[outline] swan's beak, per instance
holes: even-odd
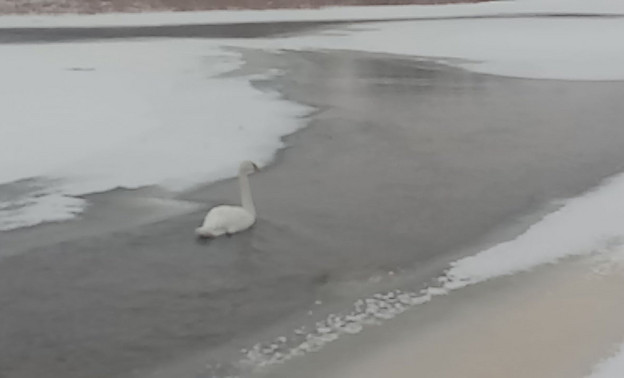
[[[260,168],[254,163],[252,163],[253,166],[256,172],[260,171]]]

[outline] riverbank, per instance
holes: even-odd
[[[417,307],[378,327],[371,327],[361,334],[345,337],[319,352],[280,367],[261,376],[275,378],[298,376],[304,378],[328,377],[362,378],[386,376],[394,378],[405,378],[420,375],[433,378],[455,377],[480,378],[510,377],[563,378],[581,378],[590,376],[599,362],[615,353],[624,338],[624,326],[621,321],[624,311],[624,295],[621,288],[624,283],[624,272],[622,263],[600,256],[571,260],[507,278],[498,279],[473,287],[465,288]]]

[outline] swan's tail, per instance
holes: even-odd
[[[195,232],[198,237],[207,238],[213,238],[216,236],[207,230],[201,227],[199,227],[195,229]]]

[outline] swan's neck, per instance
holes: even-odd
[[[250,187],[249,180],[247,175],[243,173],[239,173],[239,186],[241,197],[241,203],[243,208],[255,217],[256,212],[251,193]]]

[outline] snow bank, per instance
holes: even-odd
[[[4,89],[0,93],[3,121],[0,126],[0,184],[11,183],[13,197],[0,199],[0,229],[10,229],[43,221],[66,219],[81,209],[76,200],[63,197],[108,190],[117,187],[131,188],[156,184],[175,190],[233,175],[241,159],[252,159],[265,164],[281,145],[280,137],[297,129],[302,124],[295,119],[306,111],[303,107],[281,100],[276,93],[263,93],[253,88],[247,78],[215,78],[220,74],[236,68],[242,63],[238,54],[228,52],[208,41],[171,41],[58,44],[31,46],[9,45],[0,47],[0,80]]]
[[[553,263],[568,257],[587,254],[620,247],[624,244],[624,175],[620,175],[606,185],[591,193],[570,202],[531,227],[522,235],[514,240],[501,244],[470,257],[465,258],[453,263],[444,280],[446,288],[452,289],[484,281],[492,278],[529,270],[543,264]]]
[[[552,13],[565,14],[617,14],[624,15],[624,3],[618,0],[519,0],[515,1],[499,0],[486,3],[472,4],[390,6],[329,7],[320,9],[226,11],[168,12],[133,14],[64,15],[52,15],[0,16],[0,28],[19,27],[52,27],[65,26],[69,27],[155,25],[206,24],[220,24],[254,22],[299,21],[379,20],[386,19],[463,17],[478,16],[548,14]]]

